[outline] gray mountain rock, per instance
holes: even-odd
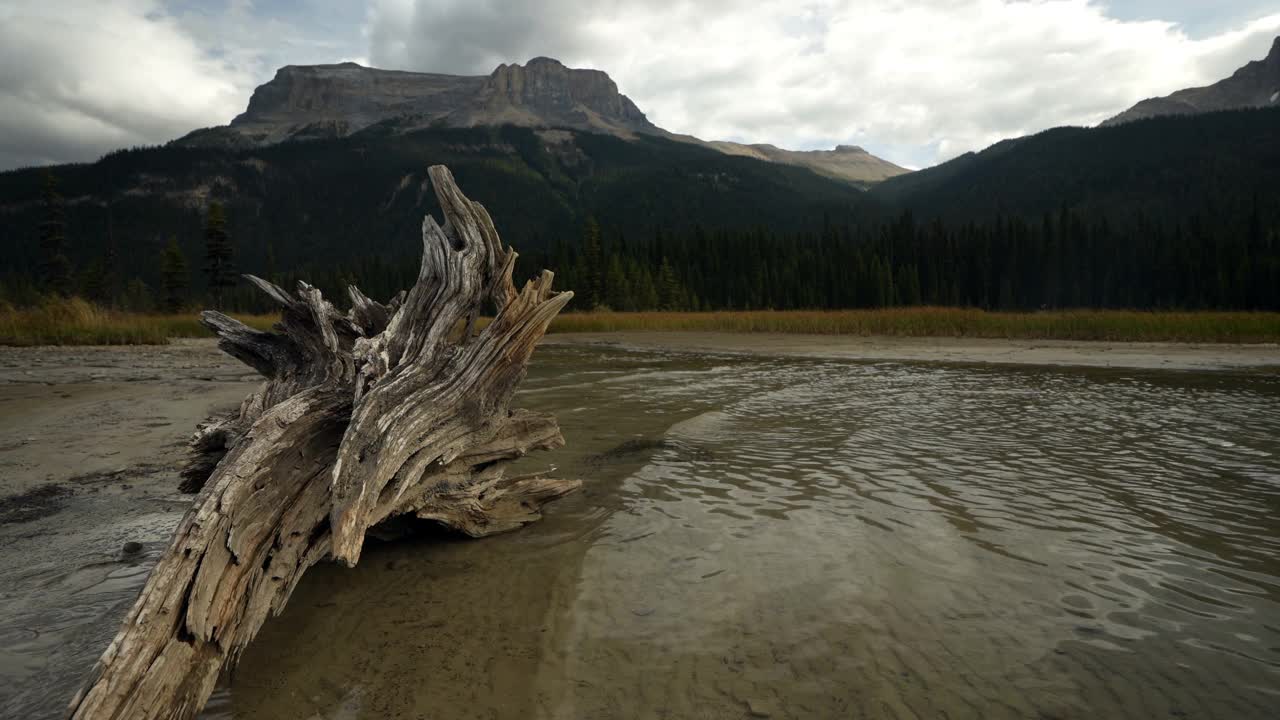
[[[1268,56],[1263,60],[1251,62],[1238,70],[1230,77],[1206,87],[1185,89],[1164,97],[1143,100],[1128,110],[1102,123],[1103,127],[1158,116],[1198,114],[1216,111],[1265,107],[1280,107],[1280,37],[1277,37]]]
[[[910,171],[873,155],[859,146],[839,145],[833,150],[796,151],[783,149],[769,144],[757,144],[747,145],[724,141],[715,141],[708,144],[728,154],[748,156],[773,162],[807,167],[822,175],[861,184],[872,184]]]
[[[461,127],[508,124],[538,127],[564,127],[626,136],[635,132],[659,132],[603,71],[571,69],[549,58],[535,58],[525,65],[501,65],[488,76],[460,76],[375,69],[352,64],[282,67],[271,81],[256,89],[245,112],[232,121],[229,128],[253,144],[271,144],[287,140],[345,136],[379,123],[390,122],[402,131],[431,126]]]
[[[397,133],[432,127],[464,127],[510,125],[540,128],[556,128],[601,133],[633,140],[639,133],[700,144],[729,154],[806,167],[826,176],[867,185],[908,171],[852,146],[842,146],[830,151],[789,151],[772,146],[717,142],[708,143],[690,136],[673,134],[654,125],[604,71],[569,68],[553,58],[538,57],[525,64],[500,65],[488,76],[462,76],[374,69],[354,63],[282,67],[272,80],[255,89],[247,109],[227,126],[195,131],[177,142],[193,146],[257,147],[286,141],[344,137],[380,124]]]

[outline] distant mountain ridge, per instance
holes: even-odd
[[[1209,86],[1182,90],[1166,97],[1145,100],[1094,128],[1058,127],[1027,136],[1007,139],[911,174],[889,178],[870,189],[870,195],[890,206],[949,221],[970,221],[1002,216],[1033,218],[1065,208],[1118,219],[1143,216],[1164,221],[1185,221],[1198,214],[1206,216],[1228,209],[1243,218],[1260,206],[1280,209],[1280,40],[1277,36],[1266,59],[1247,63],[1227,78]]]
[[[1230,77],[1205,87],[1184,89],[1164,97],[1143,100],[1124,112],[1103,122],[1104,127],[1159,116],[1199,114],[1216,111],[1272,107],[1280,107],[1280,37],[1277,37],[1266,59],[1251,62],[1240,68]]]
[[[779,148],[770,144],[742,144],[724,141],[713,141],[707,144],[714,148],[731,155],[740,155],[773,162],[807,167],[820,174],[857,183],[875,183],[910,172],[904,168],[893,164],[873,155],[859,146],[841,145],[832,150],[795,151]]]
[[[342,272],[383,293],[402,289],[401,271],[416,272],[423,215],[439,212],[424,170],[431,165],[446,164],[471,198],[485,205],[506,241],[522,251],[525,263],[544,258],[554,245],[574,247],[588,218],[597,221],[608,236],[642,240],[701,227],[724,231],[780,234],[820,230],[823,222],[874,222],[881,207],[855,186],[802,168],[722,153],[704,145],[642,133],[629,140],[606,133],[500,125],[457,128],[433,126],[400,133],[375,126],[343,137],[249,145],[171,145],[117,151],[94,163],[51,167],[65,202],[66,233],[78,270],[106,261],[108,247],[139,265],[130,271],[155,289],[161,280],[156,259],[172,237],[189,259],[203,257],[203,218],[211,201],[223,203],[239,270],[262,275],[287,270],[337,283]],[[46,169],[28,168],[0,173],[0,235],[8,252],[0,268],[0,290],[36,276],[41,260],[42,191]],[[203,280],[193,261],[193,283]],[[531,265],[520,270],[524,276],[541,268]]]
[[[245,112],[233,119],[229,126],[193,133],[179,143],[203,144],[235,135],[252,145],[261,146],[290,140],[345,137],[379,123],[391,123],[401,132],[431,127],[464,127],[510,125],[529,127],[561,127],[624,136],[639,132],[653,134],[661,133],[603,71],[568,68],[550,58],[535,58],[525,65],[501,65],[488,76],[460,76],[375,69],[353,63],[282,67],[271,81],[256,88]]]
[[[880,183],[867,194],[893,207],[911,210],[922,217],[962,222],[1000,217],[1035,218],[1067,208],[1120,222],[1142,216],[1161,222],[1186,221],[1197,215],[1222,214],[1246,218],[1257,207],[1280,210],[1280,107],[1151,118],[1100,128],[1063,127],[1001,142],[977,153],[967,153],[945,163]]]
[[[710,142],[669,132],[651,123],[631,99],[620,93],[616,84],[605,71],[570,68],[551,58],[537,57],[524,64],[502,64],[487,76],[461,76],[376,69],[349,62],[335,65],[287,66],[254,91],[246,110],[227,126],[198,130],[175,142],[180,146],[253,148],[289,141],[342,138],[380,125],[398,134],[428,128],[459,128],[511,125],[521,127],[567,129],[605,134],[627,139],[646,134],[708,146],[727,154],[748,156],[771,162],[806,167],[822,175],[865,186],[909,171],[853,146],[841,146],[831,151],[788,151],[769,145]]]

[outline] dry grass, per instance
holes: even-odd
[[[668,331],[752,333],[763,332],[871,336],[994,338],[1225,343],[1280,343],[1280,313],[1226,312],[1152,312],[1081,310],[1020,313],[988,312],[972,309],[924,307],[871,310],[807,311],[568,313],[555,318],[550,333],[579,332]],[[166,344],[171,338],[210,336],[192,314],[134,314],[110,311],[78,299],[52,301],[39,308],[16,309],[0,307],[0,345]],[[278,319],[276,315],[237,315],[241,322],[266,330]]]
[[[938,307],[916,307],[867,310],[813,311],[761,311],[689,313],[660,312],[619,313],[609,312],[564,314],[554,320],[550,332],[574,332],[670,331],[751,333],[762,332],[872,336],[997,338],[1153,342],[1252,343],[1280,343],[1280,313],[1230,312],[1156,312],[1096,310],[1076,310],[1014,313]]]
[[[140,314],[111,311],[77,298],[51,300],[39,307],[19,309],[0,307],[0,345],[117,345],[166,344],[172,337],[211,337],[210,333],[198,323],[195,313],[179,314]],[[274,315],[236,315],[241,321],[260,329],[268,329],[278,318]]]

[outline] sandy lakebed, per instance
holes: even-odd
[[[785,692],[768,676],[742,680],[792,652],[809,674],[837,669],[874,627],[890,636],[913,632],[969,663],[974,653],[995,662],[1017,643],[1043,642],[1058,664],[1080,658],[1082,670],[1038,666],[1031,685],[1050,675],[1088,695],[1093,675],[1145,671],[1094,653],[1116,626],[1069,617],[1068,629],[1093,649],[1064,643],[1052,626],[1006,636],[965,605],[995,606],[1018,593],[1023,607],[1057,602],[1040,596],[1047,578],[971,598],[940,579],[957,567],[1006,577],[999,544],[947,542],[948,532],[977,533],[985,520],[949,517],[912,545],[877,541],[875,534],[912,522],[894,506],[851,513],[865,557],[828,557],[832,548],[796,559],[761,541],[779,518],[808,517],[840,494],[791,489],[780,501],[741,471],[712,495],[692,495],[698,476],[713,484],[741,432],[761,436],[751,452],[821,441],[834,447],[865,429],[830,429],[816,419],[827,379],[804,391],[822,361],[903,363],[876,412],[901,412],[897,398],[924,381],[938,385],[916,399],[1042,393],[1035,370],[1016,371],[1009,391],[987,393],[1004,375],[985,371],[915,371],[914,365],[1092,367],[1065,376],[1063,413],[1084,401],[1106,406],[1108,392],[1129,400],[1108,410],[1121,425],[1154,387],[1193,418],[1222,404],[1184,391],[1183,384],[1240,400],[1239,417],[1269,418],[1280,347],[691,333],[609,333],[548,336],[518,403],[558,413],[570,444],[556,462],[588,480],[587,488],[530,530],[482,542],[392,547],[350,571],[321,567],[245,660],[245,681],[215,697],[208,718],[417,717],[424,707],[456,708],[458,717],[517,717],[525,709],[540,717],[623,717],[630,703],[708,717],[737,717],[726,709],[777,717],[818,717],[867,707],[804,679]],[[185,440],[204,417],[234,408],[259,380],[250,370],[218,352],[212,340],[185,340],[161,347],[0,348],[0,717],[56,717],[114,632],[192,497],[176,491]],[[999,694],[999,716],[1023,716],[1040,708],[1032,694],[1004,695],[1008,679],[975,662],[964,674],[887,645],[884,665],[843,669],[874,702],[903,714],[935,701],[953,717],[966,717]],[[768,583],[751,572],[803,575],[812,595],[866,592],[834,568],[847,566],[887,587],[901,581],[903,563],[927,566],[931,595],[896,600],[893,619],[870,597],[848,604],[864,613],[833,626],[815,626],[819,612],[786,593],[762,600],[735,625],[709,609],[729,607]],[[724,530],[759,551],[741,558],[716,535],[703,538],[688,525],[670,527],[667,541],[704,549],[672,560],[636,500],[704,518],[703,527],[741,516],[753,524]],[[1115,710],[1185,710],[1186,703],[1251,715],[1253,704],[1215,706],[1193,696],[1213,692],[1199,676],[1182,681],[1193,695],[1152,700],[1146,688],[1103,685]],[[641,635],[668,622],[666,640],[689,630],[672,618],[697,617],[706,629],[691,644],[726,645],[725,653],[672,657],[661,633],[636,644],[619,644],[619,628],[635,626]],[[669,662],[710,685],[614,689],[609,664],[662,669]],[[440,590],[425,631],[450,638],[438,646],[406,645],[399,628],[433,592],[404,593],[403,574]],[[333,678],[357,676],[369,688],[397,681],[389,666],[407,678],[439,671],[418,696],[394,702],[345,688]],[[938,449],[937,472],[955,474],[954,458],[994,446]],[[784,404],[792,415],[769,415],[743,398],[775,381],[764,409]],[[783,615],[792,619],[793,644],[756,629]],[[1231,466],[1217,445],[1194,451],[1205,468]],[[335,626],[334,605],[362,616],[361,631]],[[1141,371],[1140,385],[1112,373],[1097,382],[1079,373],[1109,369]],[[1137,429],[1154,463],[1167,451],[1159,436]],[[503,592],[521,600],[519,612],[494,599],[494,577],[507,577]],[[1250,477],[1275,476],[1274,455],[1262,450]],[[614,606],[591,595],[591,587],[607,598],[621,587],[631,600]],[[723,429],[736,406],[748,424],[733,434]],[[880,457],[881,465],[849,477],[904,472]],[[1100,709],[1073,697],[1055,709],[1078,712]],[[1115,432],[1059,441],[1099,445]],[[1195,665],[1204,661],[1163,647],[1156,652]],[[934,682],[928,702],[911,689],[925,680]],[[824,446],[811,448],[817,473],[826,465]],[[793,424],[812,422],[811,430],[784,441]],[[966,622],[974,629],[961,643],[949,634]],[[948,494],[936,507],[956,509],[963,500]],[[490,668],[486,683],[469,679],[476,667]],[[931,430],[945,440],[953,415]],[[1063,595],[1078,610],[1089,602],[1076,593]],[[645,576],[663,579],[627,590],[627,584]],[[690,463],[706,466],[696,477],[683,478]],[[722,394],[707,407],[705,385]],[[894,553],[934,552],[928,561]],[[920,418],[885,418],[909,428]],[[453,610],[439,606],[441,596],[457,598]],[[961,625],[929,623],[943,617],[963,619]],[[371,634],[393,647],[367,647]],[[788,464],[775,474],[795,482]],[[978,418],[1003,418],[1004,407]],[[1276,568],[1254,565],[1258,578]],[[267,667],[288,670],[274,680]],[[1039,537],[1032,546],[1059,547]]]
[[[1280,369],[1280,344],[1217,344],[1102,342],[957,338],[874,337],[770,333],[619,332],[552,334],[543,341],[548,344],[594,344],[636,349],[747,354],[844,360],[933,362],[1182,370]]]

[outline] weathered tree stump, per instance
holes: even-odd
[[[195,458],[184,472],[184,486],[200,492],[118,633],[71,704],[70,716],[80,720],[192,719],[206,702],[221,671],[235,662],[269,616],[280,613],[306,568],[328,557],[352,566],[358,561],[366,531],[389,516],[411,513],[477,537],[510,530],[539,518],[542,505],[577,488],[580,482],[542,476],[505,477],[504,464],[531,451],[564,444],[554,417],[509,408],[510,400],[547,325],[573,294],[551,292],[552,273],[546,272],[517,291],[511,280],[516,253],[502,245],[485,208],[463,196],[445,166],[428,170],[446,220],[442,228],[428,215],[422,224],[423,258],[415,287],[383,306],[351,287],[351,310],[342,315],[311,286],[300,282],[296,297],[260,278],[248,278],[282,307],[278,333],[260,332],[218,312],[204,312],[201,321],[219,336],[219,347],[267,377],[234,416],[201,427],[192,442]],[[476,334],[474,321],[485,303],[492,303],[495,319]]]

